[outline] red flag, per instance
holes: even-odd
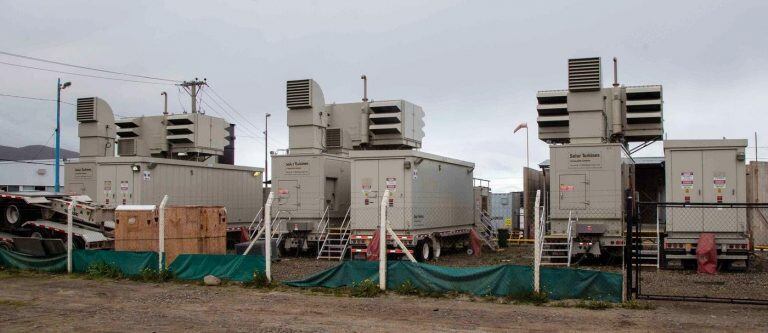
[[[522,122],[524,123],[520,123],[514,130],[513,133],[515,133],[521,129],[525,128],[527,129],[528,127],[526,122]]]

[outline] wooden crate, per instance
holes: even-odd
[[[171,206],[165,208],[165,243],[166,263],[170,264],[179,254],[226,254],[226,210],[220,206]],[[137,210],[116,210],[115,250],[122,251],[158,251],[159,219],[157,210],[135,209]]]

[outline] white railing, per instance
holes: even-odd
[[[573,236],[572,229],[574,221],[573,217],[572,216],[572,211],[569,211],[569,215],[567,227],[566,237],[567,241],[567,267],[570,267],[571,263],[572,250],[573,240],[572,242]],[[578,217],[576,217],[576,220],[578,220]]]
[[[327,235],[328,227],[330,218],[329,213],[328,215],[330,206],[326,206],[325,210],[324,211],[318,224],[318,226],[317,231],[318,229],[321,236],[321,237],[325,235],[326,237]]]
[[[254,229],[254,224],[256,224],[257,228],[263,221],[262,212],[263,214],[264,207],[262,207],[255,216],[252,221],[249,225],[247,230],[249,230],[249,231]]]

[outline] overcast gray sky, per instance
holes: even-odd
[[[525,4],[514,1],[44,1],[3,1],[0,13],[0,51],[113,70],[176,79],[207,78],[212,87],[255,125],[230,116],[225,118],[238,124],[237,164],[263,166],[263,115],[271,112],[270,149],[285,148],[288,140],[285,119],[285,80],[313,78],[322,86],[327,102],[349,102],[361,99],[360,73],[368,74],[370,96],[375,99],[406,99],[422,106],[426,112],[424,151],[476,162],[475,176],[490,179],[495,192],[521,188],[521,169],[525,162],[525,135],[511,131],[520,122],[530,123],[532,165],[548,157],[547,146],[537,139],[535,91],[566,88],[566,66],[568,57],[601,56],[606,69],[613,55],[619,57],[619,80],[626,85],[663,84],[665,125],[669,138],[750,138],[756,130],[766,143],[768,68],[768,1],[538,1]],[[127,83],[31,70],[0,64],[0,93],[54,99],[57,76],[74,83],[62,99],[73,104],[77,97],[98,96],[107,100],[117,114],[130,116],[162,113],[161,91],[168,91],[170,110],[178,113],[189,101],[172,86]],[[55,126],[55,103],[0,97],[0,145],[46,144]],[[78,142],[72,106],[63,106],[63,147],[77,151]],[[91,74],[95,73],[0,55],[1,62]],[[660,144],[643,151],[644,155],[662,155]],[[604,84],[609,84],[610,72],[604,72]],[[768,148],[760,151],[768,158]]]

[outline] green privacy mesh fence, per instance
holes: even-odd
[[[140,252],[118,251],[82,250],[73,250],[73,271],[83,273],[87,271],[89,266],[95,263],[102,262],[117,268],[126,276],[138,276],[143,270],[147,269],[156,271],[158,266],[158,253],[154,252]]]
[[[209,274],[225,280],[239,281],[243,282],[253,280],[255,272],[265,272],[264,256],[215,255],[195,254],[185,254],[178,256],[168,268],[173,274],[175,278],[185,280],[198,280]],[[146,269],[157,271],[158,263],[158,254],[153,252],[107,251],[91,250],[73,250],[73,272],[86,273],[90,265],[102,262],[117,268],[126,276],[136,276]],[[15,252],[0,249],[0,266],[17,269],[50,272],[66,272],[66,255],[47,258],[34,257]]]
[[[19,253],[6,250],[0,248],[0,266],[22,270],[30,270],[48,272],[66,272],[67,268],[67,260],[66,255],[44,258],[33,257]]]
[[[225,280],[238,281],[243,282],[252,281],[256,272],[265,272],[265,258],[261,256],[225,255],[189,254],[183,254],[178,256],[168,268],[173,274],[176,279],[187,280],[198,280],[202,279],[207,275],[212,275]]]
[[[408,281],[415,287],[421,290],[433,292],[445,292],[452,291],[468,293],[480,296],[504,296],[528,293],[533,291],[533,274],[531,266],[505,265],[462,268],[448,267],[402,261],[392,261],[387,263],[387,289],[394,289]],[[546,268],[541,269],[542,290],[552,299],[591,299],[617,302],[621,301],[622,287],[622,278],[620,274],[586,270]],[[298,287],[324,287],[333,288],[347,286],[368,279],[378,282],[378,262],[346,261],[337,266],[298,281],[286,282],[287,285]]]
[[[124,275],[129,276],[136,276],[143,270],[147,268],[156,270],[158,263],[158,254],[154,252],[101,251],[99,250],[83,250],[75,249],[72,254],[73,271],[80,273],[86,272],[89,266],[95,263],[102,262],[116,267],[121,270]],[[49,272],[65,272],[67,259],[66,255],[62,255],[54,257],[34,257],[15,252],[0,249],[0,265],[11,268],[25,270],[31,270]]]

